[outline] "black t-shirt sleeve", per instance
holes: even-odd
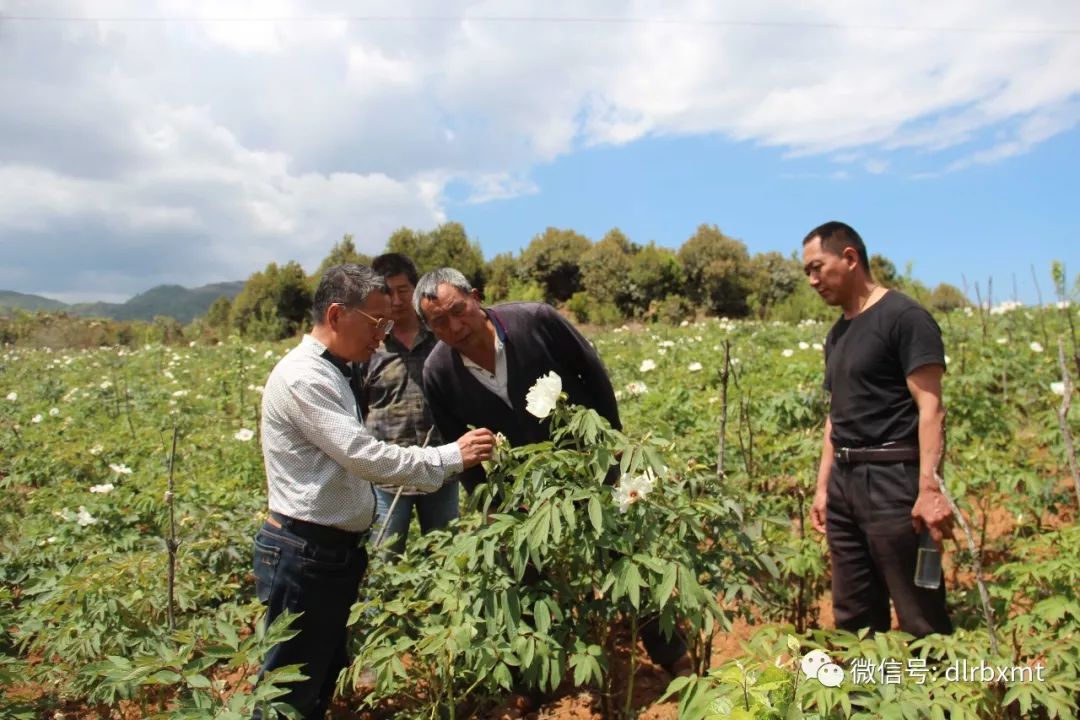
[[[898,316],[895,327],[900,362],[905,377],[921,367],[931,364],[945,365],[944,348],[940,328],[929,312],[921,307],[911,307]]]

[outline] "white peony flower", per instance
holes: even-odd
[[[1034,352],[1040,353],[1044,351],[1043,347],[1040,342],[1035,341],[1030,342],[1030,349]]]
[[[112,471],[120,475],[132,475],[132,469],[125,465],[126,464],[110,464],[109,466]]]
[[[183,397],[187,395],[188,395],[189,391],[187,390],[181,389],[183,390],[178,390],[173,392],[172,395],[174,397]]]
[[[625,389],[628,395],[635,397],[644,394],[648,389],[646,385],[642,382],[632,381],[626,385]]]
[[[656,363],[651,359],[647,359],[642,361],[638,371],[643,372],[648,372],[656,368]]]
[[[799,349],[804,350],[810,349],[810,345],[804,341],[800,341],[798,344]]]
[[[6,397],[7,400],[13,402],[17,401],[18,397],[17,393],[13,391],[9,393]]]
[[[31,422],[36,424],[41,422],[43,418],[44,417],[40,414],[36,414],[36,415],[32,417]]]
[[[86,527],[86,526],[95,524],[99,521],[91,515],[85,508],[84,506],[80,506],[79,511],[76,517],[76,521],[79,526]]]
[[[103,484],[95,485],[90,487],[90,492],[100,494],[106,494],[110,492],[116,488],[112,483],[105,483]]]
[[[531,414],[541,419],[548,417],[555,408],[562,390],[562,382],[560,376],[552,370],[546,375],[538,378],[526,395],[526,410]]]
[[[658,347],[663,348],[670,348],[675,346],[674,342],[669,340],[665,340],[658,343]]]
[[[621,513],[627,512],[630,505],[646,497],[655,486],[656,476],[651,469],[647,469],[644,473],[633,478],[624,475],[621,479],[619,485],[613,489],[614,499],[618,505]]]
[[[103,446],[99,444],[95,444],[89,451],[91,455],[95,456],[100,455],[103,450]]]
[[[1000,345],[1004,345],[1008,343],[1008,338],[1006,337],[999,337],[996,339],[996,343]]]
[[[702,370],[704,368],[700,362],[692,362],[688,367],[689,372],[697,372]]]
[[[52,417],[56,417],[60,414],[60,410],[58,408],[54,407],[50,409],[48,414]]]
[[[234,434],[234,438],[239,441],[246,442],[252,440],[254,436],[254,432],[251,430],[246,428],[242,428]]]
[[[109,389],[112,385],[111,381],[106,380],[102,382],[99,384],[100,389],[105,390]]]
[[[1059,396],[1064,396],[1065,392],[1065,387],[1063,381],[1059,381],[1050,383],[1050,388],[1053,393]]]
[[[791,349],[784,349],[782,352],[782,356],[786,358],[792,357],[794,355],[794,351]]]
[[[816,351],[822,351],[824,346],[820,343],[813,343],[812,345],[812,349]]]

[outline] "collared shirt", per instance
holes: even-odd
[[[499,397],[508,407],[512,407],[508,391],[508,377],[505,345],[501,336],[502,330],[495,318],[491,320],[496,329],[494,342],[495,346],[495,373],[490,372],[461,353],[461,359],[464,367],[468,369],[484,387]]]
[[[442,444],[442,436],[438,433],[424,399],[422,381],[424,362],[439,340],[430,331],[421,326],[410,349],[391,334],[385,338],[383,347],[367,362],[358,366],[360,400],[365,424],[376,438],[404,447],[417,446],[434,446]],[[425,492],[407,486],[401,493],[410,495]]]
[[[426,448],[404,448],[377,440],[361,422],[356,399],[348,376],[333,360],[323,356],[327,348],[312,336],[308,335],[276,365],[265,384],[262,405],[261,439],[268,484],[270,510],[294,518],[354,532],[368,530],[376,513],[372,482],[396,485],[409,484],[428,491],[439,488],[445,478],[462,470],[462,459],[456,443]]]

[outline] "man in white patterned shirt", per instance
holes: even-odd
[[[439,488],[445,479],[490,457],[495,438],[487,428],[467,432],[454,442],[436,447],[402,447],[376,440],[360,420],[350,364],[367,360],[392,328],[385,280],[368,267],[344,264],[327,270],[316,289],[313,309],[314,329],[276,365],[264,387],[261,438],[268,483],[270,515],[255,538],[254,569],[258,599],[267,606],[267,626],[285,610],[304,613],[292,626],[301,632],[268,651],[260,673],[291,664],[300,664],[307,680],[289,685],[289,693],[280,699],[308,718],[324,718],[337,676],[346,663],[346,621],[368,563],[364,542],[376,512],[373,484],[411,486],[429,490]],[[258,720],[263,717],[261,709],[253,715]]]

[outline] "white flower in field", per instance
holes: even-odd
[[[813,343],[811,347],[812,347],[813,350],[818,351],[822,351],[824,346],[820,343]]]
[[[233,435],[235,439],[243,442],[247,442],[253,439],[255,433],[251,430],[246,428],[242,428]]]
[[[76,521],[79,526],[84,527],[95,524],[99,521],[91,515],[85,508],[84,506],[80,506],[79,511],[76,517]]]
[[[60,413],[60,412],[59,408],[55,407],[54,407],[50,409],[48,414],[52,417],[57,417]]]
[[[1065,386],[1063,381],[1050,383],[1050,388],[1053,393],[1059,396],[1064,396],[1065,392]]]
[[[648,389],[646,385],[642,382],[632,381],[626,385],[625,389],[628,395],[635,397],[644,394]]]
[[[618,505],[621,513],[627,512],[630,505],[646,497],[655,486],[656,476],[651,469],[647,469],[644,473],[632,478],[625,475],[621,478],[619,485],[613,489],[614,499]]]
[[[122,463],[118,464],[112,464],[112,463],[108,465],[112,471],[120,475],[131,475],[133,471],[129,467]]]
[[[688,320],[684,320],[680,323],[680,327],[688,327],[690,323],[689,322]]]
[[[1029,348],[1034,352],[1040,353],[1044,351],[1043,345],[1037,341],[1031,341]]]
[[[697,372],[703,370],[703,365],[699,362],[694,362],[689,364],[688,368],[689,372]]]
[[[674,342],[669,340],[665,340],[658,343],[658,347],[663,348],[670,348],[675,346]]]
[[[105,390],[109,389],[112,385],[111,381],[106,380],[102,382],[99,384],[100,389]]]
[[[562,384],[561,377],[552,370],[546,375],[538,378],[526,395],[526,411],[538,418],[546,418],[555,408],[562,390]]]
[[[1002,345],[1008,344],[1008,338],[1006,337],[999,337],[995,340],[997,344]]]
[[[640,372],[648,372],[656,368],[656,363],[651,359],[646,359],[641,362],[639,369]]]
[[[189,342],[189,347],[195,347],[196,345],[196,341],[193,340]]]
[[[964,314],[969,317],[973,315],[973,309],[969,306],[965,306],[964,309]]]
[[[786,358],[792,357],[794,355],[794,351],[791,349],[784,349],[782,352],[782,356]]]
[[[271,358],[275,356],[275,354],[273,350],[268,350],[264,353],[263,357],[267,359]]]
[[[740,359],[736,357],[732,357],[730,361],[732,366],[740,364],[741,360]]]
[[[944,357],[944,359],[947,366],[951,361],[951,358],[946,354]]]
[[[103,447],[99,444],[95,444],[89,451],[91,455],[95,456],[100,455],[103,451]]]
[[[32,417],[31,422],[35,424],[39,423],[42,421],[43,417],[41,414],[37,414]]]
[[[62,510],[58,511],[54,511],[54,515],[60,518],[65,521],[71,521],[75,519],[75,514],[70,511],[66,506]]]
[[[112,483],[108,482],[102,484],[91,486],[89,490],[91,493],[102,494],[106,494],[110,492],[116,488]]]
[[[48,544],[52,544],[56,542],[57,538],[56,536],[51,536],[46,539],[46,543]]]
[[[810,348],[810,345],[804,341],[800,341],[798,344],[799,349],[802,350],[806,350]]]
[[[167,369],[163,371],[163,374],[166,378],[171,380],[174,379],[174,375],[171,371]]]
[[[173,391],[172,396],[175,397],[183,397],[188,395],[189,391],[185,389]]]
[[[9,393],[6,397],[7,400],[13,402],[17,401],[18,397],[17,393],[13,391]]]

